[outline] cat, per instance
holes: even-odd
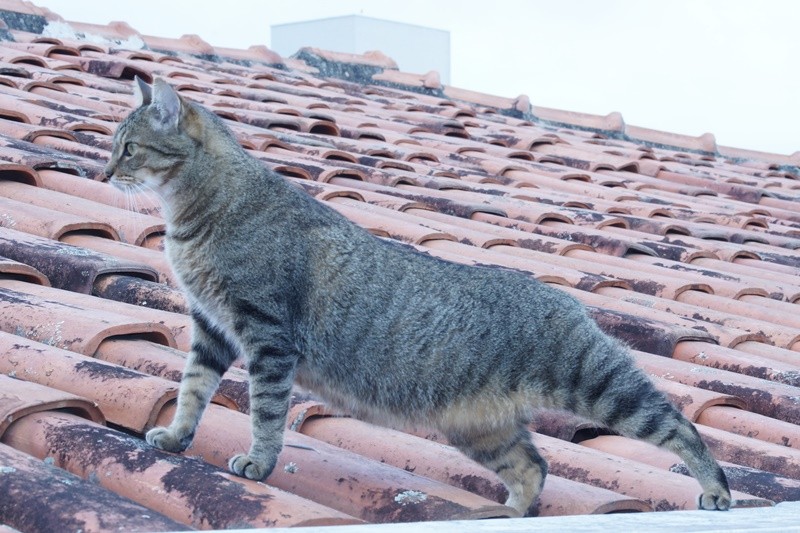
[[[506,504],[525,515],[541,491],[548,468],[527,430],[533,407],[567,410],[600,423],[618,433],[659,445],[680,455],[702,487],[699,508],[728,510],[732,500],[726,477],[693,427],[634,365],[626,347],[602,332],[576,299],[523,273],[505,269],[467,266],[445,261],[374,236],[319,202],[247,154],[218,116],[179,95],[166,81],[157,78],[151,86],[137,78],[133,86],[139,105],[118,125],[105,174],[116,187],[132,190],[147,187],[157,191],[165,206],[167,255],[189,301],[193,323],[192,343],[181,382],[176,415],[169,426],[148,430],[146,442],[170,452],[181,452],[189,446],[203,412],[226,370],[242,354],[250,375],[252,445],[249,451],[230,458],[229,468],[239,476],[262,481],[273,469],[280,451],[293,382],[320,395],[333,406],[370,420],[432,427],[469,458],[495,471],[510,492]]]

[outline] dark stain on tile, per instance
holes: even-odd
[[[60,151],[25,141],[13,139],[8,137],[0,136],[0,145],[10,150],[0,155],[0,158],[16,163],[26,165],[36,170],[49,169],[56,170],[83,177],[90,178],[102,172],[102,164],[90,159],[85,159]],[[45,126],[50,126],[56,129],[62,128],[61,119],[43,119],[40,125]]]
[[[691,248],[688,246],[682,246],[677,242],[674,241],[669,243],[664,242],[646,241],[639,241],[638,244],[645,248],[652,250],[656,256],[662,258],[680,262],[682,258],[689,255],[687,248]]]
[[[764,190],[742,186],[729,185],[724,187],[720,185],[720,191],[742,202],[754,204],[757,204],[764,194]]]
[[[73,106],[69,106],[60,102],[59,102],[42,98],[37,100],[37,104],[54,111],[62,113],[75,115],[90,118],[97,114],[95,111],[89,109]]]
[[[107,136],[101,136],[93,132],[89,133],[80,131],[72,131],[71,133],[80,144],[102,149],[110,152],[113,145],[111,139]]]
[[[764,261],[781,265],[789,266],[795,268],[800,268],[800,257],[797,255],[791,255],[790,253],[782,254],[763,251],[759,248],[756,252],[759,258]]]
[[[671,357],[677,340],[674,335],[670,334],[669,328],[648,319],[611,310],[593,307],[588,307],[588,313],[595,320],[604,332],[624,341],[627,345],[633,349],[667,357]]]
[[[153,375],[176,382],[180,382],[183,374],[182,371],[174,370],[166,370],[163,368],[165,365],[148,364],[146,368],[147,373],[151,373]],[[155,368],[162,367],[160,372]]]
[[[785,370],[787,371],[767,372],[770,378],[764,378],[789,385],[800,388],[800,372],[792,370]]]
[[[752,449],[740,446],[734,443],[719,439],[706,433],[702,437],[716,457],[720,457],[728,462],[751,467],[763,471],[785,476],[792,479],[800,480],[800,469],[796,462],[780,454],[770,454],[772,455],[754,453]]]
[[[329,60],[316,54],[311,49],[302,49],[294,54],[293,58],[298,59],[318,69],[321,77],[331,77],[363,84],[373,84],[373,76],[383,71],[381,67],[363,64],[349,63]]]
[[[455,474],[449,477],[449,484],[456,486],[465,490],[482,496],[488,499],[499,502],[504,503],[509,493],[500,481],[493,482],[489,479],[480,476]]]
[[[0,288],[0,301],[10,304],[28,307],[46,307],[41,304],[24,297],[25,295],[19,292]]]
[[[248,385],[246,382],[227,379],[223,378],[218,388],[217,393],[228,398],[236,403],[239,411],[248,414],[250,411],[250,405]]]
[[[0,474],[0,513],[3,523],[22,531],[114,531],[124,524],[125,529],[131,531],[155,531],[188,530],[186,526],[168,519],[159,514],[62,470],[20,453],[8,454],[9,448],[0,447],[0,458],[6,470]]]
[[[734,276],[726,274],[722,272],[704,269],[701,274],[706,277],[710,277],[725,281],[730,281],[739,284],[740,280]],[[664,267],[665,267],[678,272],[685,272],[694,274],[698,272],[697,268],[691,268],[679,263],[667,265],[658,265]]]
[[[182,314],[188,314],[189,310],[182,293],[174,289],[147,279],[125,275],[110,275],[98,278],[98,282],[93,285],[92,294],[106,299],[118,301],[144,307]]]
[[[104,382],[110,380],[124,380],[139,379],[147,377],[145,374],[119,366],[107,364],[102,362],[87,360],[76,364],[74,368],[76,372],[88,374],[92,379],[100,382]]]
[[[588,274],[584,273],[578,282],[575,286],[575,288],[589,292],[593,292],[597,287],[609,281],[609,279],[603,276],[592,274]]]
[[[757,378],[793,386],[800,387],[800,371],[794,371],[790,370],[782,371],[764,366],[759,366],[751,364],[743,364],[735,363],[727,364],[723,362],[719,362],[710,366],[728,371]]]
[[[176,491],[189,502],[197,516],[192,516],[194,524],[215,528],[267,526],[274,524],[253,521],[263,513],[265,506],[273,497],[269,494],[249,495],[243,484],[223,478],[217,469],[198,459],[184,456],[173,456],[146,444],[141,440],[104,427],[87,424],[54,425],[46,429],[47,441],[50,445],[50,454],[56,457],[59,464],[76,463],[90,479],[94,475],[101,476],[105,465],[110,461],[122,467],[127,473],[134,474],[142,473],[159,463],[168,462],[171,466],[168,472],[159,479],[167,492]],[[227,505],[220,502],[236,502]]]
[[[73,461],[89,474],[100,470],[104,462],[111,458],[130,473],[140,473],[153,466],[156,462],[165,458],[164,453],[145,445],[144,441],[115,432],[104,427],[88,424],[49,425],[45,431],[50,449],[49,455],[57,458],[57,464],[66,464]]]
[[[32,266],[47,276],[53,287],[85,294],[91,293],[93,282],[100,272],[112,270],[128,271],[152,280],[156,279],[157,275],[153,269],[144,265],[130,263],[105,254],[55,241],[32,237],[26,238],[15,238],[0,232],[0,255]]]
[[[746,401],[749,408],[752,412],[775,418],[796,424],[800,424],[800,410],[798,406],[800,399],[780,396],[776,397],[768,391],[733,383],[727,383],[720,380],[701,380],[694,385],[697,387],[741,398]]]
[[[658,500],[650,500],[648,501],[654,509],[656,511],[671,511],[680,510],[680,507],[672,503],[665,499]]]
[[[666,393],[668,397],[671,402],[678,410],[683,412],[685,407],[693,404],[694,400],[690,394],[682,395]]]
[[[619,482],[615,479],[607,480],[596,476],[591,471],[584,468],[573,466],[559,461],[549,460],[549,471],[551,474],[566,478],[585,484],[603,488],[620,493],[620,487]],[[652,505],[656,502],[650,502]]]
[[[652,280],[636,279],[628,280],[635,291],[645,294],[654,296],[658,296],[666,287],[665,285]]]
[[[86,72],[102,77],[117,79],[133,80],[137,76],[141,79],[146,81],[152,84],[152,76],[145,70],[134,67],[130,65],[119,63],[114,61],[100,60],[85,60],[87,61],[80,61]]]
[[[209,465],[198,459],[187,458],[178,463],[167,473],[160,478],[166,492],[178,492],[187,500],[193,510],[193,524],[215,528],[235,529],[239,528],[270,527],[275,525],[275,521],[256,520],[263,512],[264,508],[273,497],[265,493],[258,497],[248,494],[242,484],[218,476],[213,483],[209,483],[209,477],[215,475]]]
[[[26,13],[21,13],[4,9],[0,11],[0,18],[6,24],[9,29],[23,31],[38,34],[42,33],[48,22],[43,16]],[[5,40],[13,42],[15,40],[8,30],[4,30],[6,35],[0,35]]]
[[[574,168],[582,170],[590,170],[591,166],[591,162],[587,160],[583,160],[564,156],[560,156],[559,159],[562,164],[571,168]]]
[[[554,254],[558,254],[558,245],[550,241],[544,241],[537,239],[523,238],[516,241],[520,247],[547,253]]]
[[[600,223],[607,219],[609,215],[585,209],[577,208],[567,208],[569,211],[572,218],[576,223],[588,225]]]

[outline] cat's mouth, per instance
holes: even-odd
[[[119,189],[127,191],[156,190],[160,190],[164,184],[164,180],[162,176],[157,175],[151,172],[139,169],[134,175],[112,172],[107,174],[109,183]]]
[[[116,188],[123,191],[132,191],[141,189],[143,185],[141,181],[135,178],[128,176],[121,176],[113,175],[108,178],[107,182],[114,186]]]

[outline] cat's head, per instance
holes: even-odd
[[[156,79],[152,87],[137,77],[134,84],[134,94],[139,104],[118,127],[114,136],[111,159],[105,168],[105,173],[111,183],[120,189],[137,189],[144,186],[157,190],[162,189],[182,168],[198,149],[197,133],[200,117],[196,107],[185,100],[163,80]]]

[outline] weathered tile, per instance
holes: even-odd
[[[186,531],[188,527],[90,482],[47,464],[5,444],[0,444],[0,464],[4,472],[0,476],[0,489],[4,496],[0,510],[3,522],[21,531],[51,531],[67,528],[89,532],[104,532],[123,523],[127,531]]]
[[[177,457],[147,445],[141,440],[67,413],[50,411],[30,415],[18,421],[6,432],[4,440],[12,446],[40,459],[49,459],[55,467],[61,468],[147,508],[193,528],[212,529],[314,526],[353,524],[360,521],[341,513],[260,483],[238,477],[190,457]]]

